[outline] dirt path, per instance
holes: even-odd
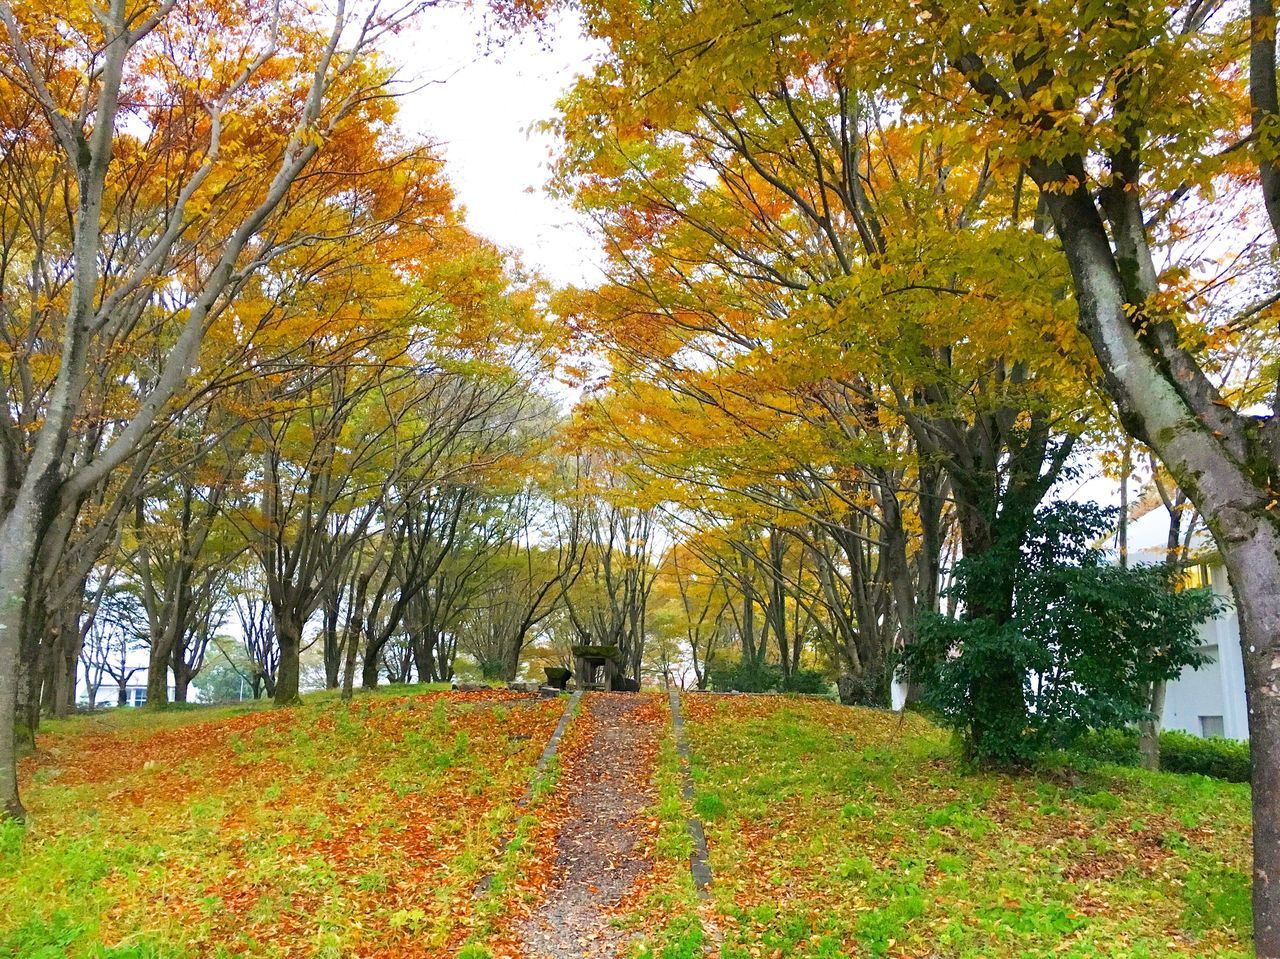
[[[566,806],[557,837],[554,874],[541,905],[521,924],[519,935],[525,956],[532,959],[610,959],[624,951],[632,933],[610,925],[611,912],[652,867],[651,850],[655,826],[643,816],[654,799],[652,779],[657,746],[663,734],[664,715],[657,695],[593,693],[585,695],[576,723],[583,726],[561,753],[559,789],[565,790]]]

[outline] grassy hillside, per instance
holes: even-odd
[[[692,804],[681,797],[681,768],[666,727],[652,752],[639,745],[620,758],[596,755],[591,722],[576,719],[533,805],[516,807],[565,704],[502,693],[398,692],[341,703],[328,697],[288,711],[246,708],[163,712],[123,711],[51,724],[24,770],[32,826],[0,831],[0,955],[39,959],[205,959],[221,957],[518,957],[520,921],[544,907],[568,784],[619,761],[652,771],[648,812],[616,827],[637,830],[645,866],[631,891],[607,910],[612,922],[634,934],[632,953],[653,959],[690,959],[710,953],[729,959],[834,959],[851,956],[923,959],[1248,956],[1248,786],[1119,768],[1014,777],[972,772],[956,763],[946,737],[921,719],[786,697],[685,696],[684,709],[696,787]],[[694,813],[706,821],[714,883],[710,900],[699,902],[689,877],[687,818]],[[493,875],[487,896],[474,894],[483,877]]]
[[[515,802],[527,790],[537,758],[564,708],[563,700],[541,702],[503,692],[454,694],[444,693],[361,697],[351,707],[328,699],[288,711],[241,709],[156,712],[126,711],[56,723],[40,740],[40,751],[24,767],[31,826],[25,834],[10,825],[0,835],[0,955],[27,959],[260,956],[447,955],[466,932],[475,884],[498,865],[500,837],[514,828]]]
[[[706,819],[716,884],[714,900],[726,957],[938,957],[942,959],[1084,957],[1247,956],[1249,928],[1249,787],[1193,777],[1110,768],[1095,773],[1010,777],[961,770],[945,737],[922,720],[810,700],[689,696],[685,708],[697,780],[696,810]]]

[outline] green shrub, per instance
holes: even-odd
[[[733,691],[747,693],[783,692],[810,694],[823,694],[829,691],[830,683],[820,671],[801,669],[795,671],[789,676],[784,675],[780,667],[774,664],[749,661],[714,664],[710,671],[710,686],[717,691]]]
[[[1249,782],[1251,775],[1251,760],[1249,743],[1219,738],[1202,738],[1178,731],[1167,731],[1160,736],[1161,768],[1166,771],[1199,774],[1232,782]]]
[[[780,690],[783,678],[780,668],[772,664],[749,661],[740,662],[712,665],[710,673],[710,681],[712,688],[718,691],[733,691],[747,693],[760,693]]]
[[[830,689],[830,684],[827,678],[820,672],[816,670],[799,669],[786,677],[783,683],[783,691],[804,694],[827,694]]]
[[[961,734],[967,757],[995,765],[1026,765],[1050,749],[1066,749],[1091,729],[1122,728],[1146,716],[1151,682],[1174,679],[1185,666],[1202,666],[1197,626],[1219,614],[1223,601],[1209,590],[1175,590],[1165,566],[1113,566],[1095,544],[1111,523],[1114,512],[1088,504],[1057,502],[1037,512],[1023,542],[1005,541],[959,561],[947,594],[960,602],[962,619],[927,612],[918,623],[917,638],[902,654],[909,679],[922,686],[924,702],[938,711],[946,724]]]
[[[1160,733],[1161,770],[1170,772],[1198,774],[1233,782],[1249,782],[1251,769],[1250,748],[1247,742],[1216,738],[1201,738],[1181,731],[1171,730]],[[1079,739],[1072,749],[1074,755],[1094,761],[1136,767],[1140,762],[1137,731],[1131,728],[1090,731]]]
[[[1099,762],[1125,766],[1137,766],[1140,762],[1140,757],[1137,731],[1132,728],[1111,728],[1113,729],[1092,730],[1081,736],[1073,746],[1072,751],[1075,755]]]

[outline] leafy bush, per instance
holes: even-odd
[[[1251,775],[1251,760],[1249,743],[1219,738],[1201,738],[1179,731],[1168,731],[1160,735],[1161,768],[1170,772],[1195,773],[1234,782],[1249,782]]]
[[[1251,773],[1250,747],[1247,742],[1218,738],[1202,738],[1171,729],[1160,734],[1160,758],[1162,771],[1198,774],[1233,782],[1249,782]],[[1081,737],[1072,747],[1073,754],[1101,762],[1132,766],[1140,765],[1137,731],[1131,728],[1092,731]]]
[[[830,684],[827,678],[821,672],[814,670],[799,669],[786,677],[783,683],[783,691],[804,694],[827,694],[830,689]]]
[[[790,676],[784,675],[780,667],[774,664],[749,661],[741,661],[732,663],[717,663],[710,668],[710,686],[717,691],[733,691],[747,693],[782,692],[821,694],[829,692],[830,683],[820,671],[802,669],[794,671]]]
[[[1136,766],[1140,764],[1139,739],[1137,731],[1132,728],[1113,728],[1100,730],[1092,730],[1080,736],[1071,748],[1074,755],[1104,763],[1126,766]]]
[[[780,668],[772,664],[749,661],[742,661],[734,663],[717,663],[710,668],[710,685],[717,691],[733,691],[747,693],[759,693],[775,691],[781,688],[783,677]]]
[[[1146,717],[1151,682],[1175,678],[1184,667],[1202,664],[1196,627],[1221,611],[1221,601],[1209,590],[1173,590],[1170,572],[1165,566],[1119,567],[1106,563],[1103,553],[1092,545],[1109,526],[1114,512],[1088,504],[1056,503],[1038,512],[1024,542],[1014,547],[1006,543],[959,562],[950,594],[959,601],[964,618],[952,619],[931,613],[921,619],[917,640],[903,654],[909,677],[922,685],[925,701],[962,735],[968,756],[989,764],[1012,765],[1029,762],[1045,748],[1067,748],[1088,730],[1124,727]]]

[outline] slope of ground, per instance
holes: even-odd
[[[442,956],[471,918],[474,886],[502,854],[495,839],[509,828],[538,758],[564,708],[563,700],[544,701],[502,692],[365,697],[350,705],[330,701],[286,711],[191,712],[87,717],[57,724],[23,768],[32,824],[25,834],[11,825],[0,828],[0,956],[117,959],[240,956]]]
[[[1014,777],[966,771],[955,761],[946,736],[919,718],[788,697],[689,695],[682,700],[696,793],[686,801],[665,697],[589,693],[569,723],[558,755],[535,780],[534,767],[566,705],[505,692],[401,694],[327,701],[285,711],[233,709],[149,714],[131,711],[52,724],[24,769],[31,828],[0,827],[0,955],[37,959],[172,959],[402,957],[653,959],[869,959],[1074,959],[1249,956],[1249,788],[1193,777],[1119,769]],[[713,879],[709,899],[699,900],[689,874],[689,818],[706,823]]]
[[[931,957],[957,959],[1212,956],[1246,957],[1249,925],[1249,788],[1195,777],[1115,769],[1056,777],[1008,777],[960,770],[943,736],[918,717],[847,708],[821,701],[762,697],[687,696],[685,710],[697,785],[695,808],[707,821],[714,882],[713,897],[725,958]]]

